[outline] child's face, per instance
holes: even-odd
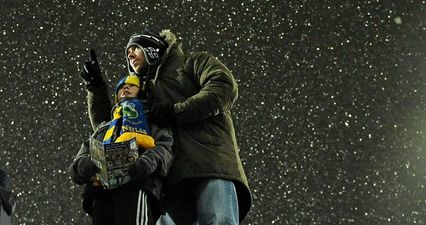
[[[129,58],[129,61],[132,68],[135,72],[139,73],[145,64],[145,60],[143,52],[139,47],[133,46],[129,48],[127,53],[128,53],[127,57]]]
[[[138,87],[132,84],[124,84],[119,90],[117,96],[119,100],[120,100],[125,97],[137,97],[138,94],[140,90]]]

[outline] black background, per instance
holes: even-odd
[[[253,207],[243,224],[403,224],[426,224],[425,164],[426,126],[425,78],[426,66],[426,2],[421,0],[319,1],[168,1],[70,0],[42,1],[0,0],[0,138],[0,166],[8,171],[13,179],[13,190],[18,196],[17,210],[13,220],[13,224],[89,224],[90,220],[81,210],[81,188],[72,184],[66,170],[82,143],[91,133],[86,111],[84,86],[78,74],[82,64],[88,57],[88,48],[96,48],[103,72],[111,88],[125,71],[124,47],[130,35],[150,28],[159,30],[167,27],[178,35],[186,52],[207,51],[215,55],[231,69],[239,84],[239,99],[233,110],[241,155],[254,196]]]

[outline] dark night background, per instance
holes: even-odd
[[[419,0],[321,1],[190,1],[67,0],[42,1],[0,0],[0,97],[2,101],[0,109],[0,166],[8,171],[13,179],[13,191],[18,195],[18,205],[12,224],[28,225],[73,224],[89,224],[90,220],[81,210],[81,188],[72,184],[67,172],[68,167],[81,144],[91,133],[86,111],[84,86],[78,74],[82,64],[88,56],[88,48],[95,47],[105,78],[114,86],[120,75],[126,73],[124,47],[130,35],[148,28],[158,29],[169,28],[179,36],[186,52],[205,51],[213,53],[232,70],[239,84],[239,99],[233,110],[241,154],[253,193],[253,207],[244,223],[253,225],[274,224],[346,224],[363,225],[384,224],[395,225],[426,224],[426,33],[426,1]]]

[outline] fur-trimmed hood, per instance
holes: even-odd
[[[169,44],[169,48],[172,45],[176,44],[177,40],[176,35],[173,33],[168,29],[165,29],[160,32],[160,36],[164,38],[164,40]]]

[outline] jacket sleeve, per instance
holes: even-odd
[[[111,117],[110,113],[112,108],[112,105],[108,93],[108,89],[106,83],[104,83],[100,86],[95,88],[87,88],[87,102],[89,118],[94,132],[99,125],[99,124],[105,121],[109,121]]]
[[[178,123],[190,123],[205,119],[211,116],[215,116],[222,112],[231,109],[238,95],[238,86],[232,74],[228,68],[217,59],[208,53],[196,53],[186,60],[187,75],[192,77],[196,84],[200,86],[200,91],[182,102],[176,103],[174,106]]]
[[[80,174],[79,175],[78,164],[79,160],[83,157],[90,157],[89,148],[89,141],[87,141],[83,143],[79,151],[76,156],[75,156],[73,161],[68,170],[69,170],[70,175],[73,182],[80,185],[85,184],[87,180]]]
[[[173,152],[172,148],[173,142],[172,130],[169,128],[161,128],[155,125],[151,125],[151,134],[155,140],[155,147],[144,152],[143,154],[147,157],[156,161],[157,166],[156,171],[158,171],[161,176],[167,176],[169,170],[171,166],[173,159]]]

